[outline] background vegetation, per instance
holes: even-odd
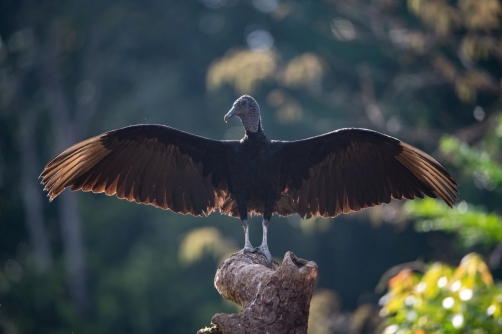
[[[95,1],[18,0],[0,2],[0,332],[9,333],[193,333],[208,324],[214,312],[236,312],[235,307],[221,298],[213,287],[214,272],[221,259],[244,245],[240,221],[216,214],[203,218],[180,215],[107,197],[66,191],[51,204],[45,198],[37,178],[46,162],[63,149],[79,140],[130,124],[159,123],[215,139],[236,139],[244,134],[237,119],[226,124],[221,120],[233,101],[242,93],[252,94],[261,105],[264,128],[269,138],[291,140],[312,136],[343,127],[364,127],[391,134],[432,154],[450,170],[460,184],[460,202],[452,211],[434,200],[399,202],[332,219],[273,218],[269,231],[270,252],[280,259],[287,250],[319,264],[319,280],[311,311],[310,333],[421,333],[430,332],[501,333],[500,289],[502,248],[501,206],[502,198],[500,78],[502,74],[501,4],[499,0],[341,0],[302,1],[288,0]],[[251,220],[251,239],[256,244],[261,236],[260,218]]]

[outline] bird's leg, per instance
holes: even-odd
[[[243,219],[242,222],[243,227],[245,235],[245,244],[243,250],[244,253],[253,252],[255,251],[255,249],[251,244],[249,237],[249,229],[247,219]]]
[[[263,230],[263,234],[262,243],[259,249],[262,252],[266,259],[268,267],[272,268],[272,257],[270,252],[268,248],[267,240],[267,236],[269,220],[265,218],[264,217],[262,222]]]
[[[236,194],[236,200],[240,218],[241,220],[244,231],[245,237],[245,243],[244,247],[242,251],[245,253],[251,253],[255,251],[255,249],[251,244],[249,237],[249,230],[247,218],[247,214],[246,201],[245,195],[241,194]]]

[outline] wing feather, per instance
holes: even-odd
[[[342,213],[357,211],[383,203],[389,203],[391,199],[410,199],[427,196],[434,198],[438,196],[451,207],[458,198],[458,186],[454,179],[442,165],[429,155],[410,145],[393,138],[374,131],[362,129],[342,129],[324,135],[294,142],[276,142],[280,148],[277,152],[281,162],[281,201],[286,202],[285,197],[289,198],[299,215],[308,217],[313,216],[334,217]]]
[[[67,187],[73,190],[91,191],[97,193],[103,192],[109,196],[115,195],[119,198],[146,204],[182,213],[197,215],[208,214],[213,211],[222,209],[223,203],[229,202],[231,192],[229,179],[230,169],[228,165],[228,155],[234,142],[221,142],[192,135],[169,127],[158,125],[138,125],[115,130],[86,140],[76,144],[61,153],[49,162],[40,176],[51,201]],[[229,214],[235,215],[236,213],[226,208]]]

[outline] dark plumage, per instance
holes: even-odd
[[[236,115],[240,117],[247,134],[241,141],[220,141],[203,138],[162,125],[137,125],[111,131],[78,143],[61,153],[48,163],[40,176],[51,201],[65,189],[99,192],[185,214],[206,215],[217,210],[242,220],[245,231],[245,251],[253,251],[248,235],[247,213],[263,214],[264,235],[261,250],[271,260],[266,241],[268,222],[274,212],[283,216],[298,214],[303,217],[319,216],[331,217],[388,202],[392,199],[408,199],[438,196],[451,207],[458,197],[457,184],[444,167],[427,154],[397,139],[370,130],[360,129],[342,129],[312,138],[290,142],[268,140],[262,129],[258,103],[252,97],[245,95],[237,99],[224,121]]]

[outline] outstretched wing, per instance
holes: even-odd
[[[90,191],[97,193],[103,192],[110,196],[115,194],[119,198],[140,203],[147,204],[185,214],[202,215],[219,209],[226,213],[222,207],[229,198],[231,189],[228,164],[228,142],[224,142],[203,138],[162,125],[136,125],[108,132],[78,143],[61,153],[49,162],[40,176],[51,201],[68,186],[73,191],[77,190]]]
[[[281,175],[280,185],[282,194],[276,206],[276,212],[282,215],[297,213],[303,217],[317,216],[334,217],[340,214],[375,206],[382,203],[389,203],[391,199],[410,199],[427,196],[434,198],[438,196],[451,207],[458,197],[457,183],[443,166],[430,156],[418,149],[397,139],[370,130],[360,129],[342,129],[320,136],[298,141],[280,143]]]

